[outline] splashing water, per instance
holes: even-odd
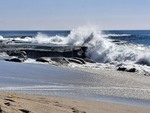
[[[0,36],[0,40],[4,40],[3,36]]]
[[[97,62],[102,63],[110,63],[114,62],[136,64],[140,64],[150,66],[150,47],[142,46],[143,45],[127,44],[117,44],[113,42],[110,38],[107,38],[106,34],[104,34],[96,28],[95,27],[87,26],[83,26],[85,27],[80,27],[76,29],[73,29],[68,36],[57,36],[59,35],[53,36],[48,36],[44,34],[40,33],[38,33],[35,37],[15,38],[15,40],[23,41],[27,42],[38,43],[64,45],[85,46],[89,47],[88,48],[88,50],[86,52],[86,56]],[[0,35],[0,40],[6,40],[6,39],[1,36]],[[7,38],[7,40],[12,40],[10,39],[9,39]]]
[[[61,44],[74,45],[79,45],[79,46],[83,45],[88,47],[88,49],[86,53],[87,57],[88,57],[98,62],[103,63],[110,63],[115,61],[119,62],[134,63],[150,66],[150,48],[145,46],[130,44],[119,44],[119,45],[112,42],[111,39],[105,37],[105,33],[104,36],[101,31],[100,31],[95,28],[80,27],[80,28],[72,30],[68,36],[66,37],[61,36],[57,36],[49,37],[45,35],[40,33],[35,37],[34,42],[43,43]]]

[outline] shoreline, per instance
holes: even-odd
[[[37,73],[43,69],[47,69],[43,72],[51,73],[58,76],[51,76],[50,75],[51,80],[60,79],[62,81],[63,76],[67,78],[70,77],[70,80],[77,80],[73,82],[67,81],[66,80],[62,83],[70,83],[66,85],[68,85],[72,84],[76,91],[76,87],[78,91],[84,91],[84,93],[86,93],[90,91],[92,92],[93,96],[97,94],[92,91],[102,90],[101,92],[97,92],[100,94],[108,96],[116,96],[125,98],[125,96],[129,96],[129,98],[140,98],[144,100],[149,100],[150,98],[148,94],[150,84],[149,82],[150,78],[146,76],[137,75],[137,73],[120,72],[112,70],[106,69],[101,69],[79,68],[74,68],[65,66],[61,66],[47,65],[49,66],[38,64],[39,65],[35,64],[34,65],[28,64],[23,65],[19,63],[10,63],[2,62],[6,65],[6,67],[12,69],[10,68],[15,64],[18,68],[22,69],[29,69],[29,67],[32,67],[31,70],[32,73],[32,68],[35,69],[40,69]],[[21,113],[21,111],[16,110],[23,109],[30,111],[34,113],[48,113],[52,110],[53,113],[73,113],[71,112],[78,113],[97,113],[101,112],[106,113],[135,113],[140,111],[142,113],[149,113],[150,109],[150,108],[142,106],[138,106],[133,104],[134,103],[130,104],[117,103],[113,102],[101,101],[102,100],[97,101],[94,99],[85,99],[81,97],[82,98],[72,98],[66,95],[66,97],[58,96],[57,95],[49,96],[34,94],[23,94],[15,93],[17,94],[11,93],[1,93],[0,91],[0,101],[1,109],[5,111],[5,110],[9,113],[9,110],[15,110],[14,113],[17,112]],[[85,82],[84,86],[92,84],[91,85],[93,86],[87,87],[82,87],[81,89],[77,87],[75,86]],[[58,69],[65,73],[63,75],[59,73],[55,73]],[[79,81],[78,82],[78,78],[79,80],[82,75],[84,76],[83,81]],[[38,76],[35,74],[33,77],[29,75],[28,75],[30,79]],[[99,88],[95,90],[96,89],[85,90],[85,88]],[[7,100],[10,99],[16,102],[11,102]],[[40,107],[39,111],[34,111],[39,107]],[[75,75],[78,74],[76,79],[74,75]],[[93,79],[90,78],[94,76],[94,77],[97,77]],[[115,91],[108,92],[113,89]],[[26,81],[27,80],[29,83],[28,79],[23,79]],[[26,89],[24,90],[28,90],[28,88],[23,87]],[[20,72],[19,70],[14,73]],[[87,80],[86,82],[84,78],[88,79]],[[60,88],[58,83],[58,89]],[[51,91],[54,89],[48,89]],[[71,90],[68,89],[69,93]],[[77,73],[76,74],[77,71],[81,71]],[[63,87],[63,88],[67,88],[68,87]],[[19,81],[23,78],[19,79]],[[37,87],[35,87],[35,91]],[[44,88],[48,88],[50,87],[46,87]],[[57,90],[57,88],[53,90]],[[82,95],[83,93],[83,92],[80,94]],[[52,77],[54,77],[53,79],[51,78]],[[9,65],[10,67],[7,67]],[[45,77],[47,76],[46,74]],[[93,81],[88,81],[91,80]],[[144,91],[146,92],[141,92]],[[4,99],[7,98],[9,99]]]
[[[33,95],[25,94],[7,93],[1,93],[0,96],[0,107],[2,112],[7,113],[30,113],[51,113],[49,112],[56,113],[101,113],[99,112],[106,113],[138,113],[136,112],[143,113],[149,113],[150,109],[150,108],[139,107],[128,105],[116,104],[112,103],[102,102],[88,100],[84,100],[67,98],[57,97],[51,96]]]

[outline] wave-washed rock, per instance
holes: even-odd
[[[132,72],[136,72],[136,68],[130,68],[122,67],[118,67],[117,70],[120,71]]]
[[[23,58],[16,58],[18,57],[15,58],[5,59],[5,61],[9,61],[16,62],[24,62],[26,60]]]
[[[27,55],[25,51],[13,51],[6,53],[11,57],[7,59],[4,60],[7,61],[19,62],[23,62],[27,59]]]
[[[81,64],[85,64],[87,63],[83,60],[85,59],[74,57],[76,58],[72,58],[60,57],[41,57],[37,59],[36,60],[36,61],[41,62],[49,62],[47,63],[54,62],[59,63],[65,65],[63,64],[68,64],[72,62],[73,63]]]

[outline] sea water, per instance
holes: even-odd
[[[63,30],[65,31],[0,31],[0,40],[6,41],[9,40],[9,42],[13,40],[18,41],[22,41],[25,43],[47,44],[66,45],[77,45],[81,46],[83,45],[88,47],[86,54],[87,57],[99,63],[112,63],[116,62],[128,64],[136,64],[150,66],[150,58],[149,60],[150,54],[150,31],[148,30],[135,30],[109,31],[104,31],[98,30],[94,28],[86,28],[82,27],[80,28],[71,30],[71,31]]]

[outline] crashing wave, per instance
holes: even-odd
[[[88,27],[84,26],[86,27],[82,27],[75,29],[73,29],[68,36],[57,36],[59,35],[53,36],[48,36],[44,34],[40,33],[38,33],[36,37],[14,38],[12,39],[14,40],[26,42],[48,44],[66,45],[70,45],[81,46],[83,45],[88,47],[88,50],[86,52],[86,56],[91,59],[99,63],[107,63],[112,64],[112,62],[115,62],[129,64],[138,64],[143,65],[150,66],[150,47],[146,46],[131,44],[132,43],[124,44],[123,44],[119,42],[121,44],[117,44],[112,41],[112,39],[108,38],[108,34],[107,36],[97,29],[92,27]],[[0,35],[0,40],[4,40],[5,39],[1,36]],[[121,36],[129,36],[129,34],[124,34]]]

